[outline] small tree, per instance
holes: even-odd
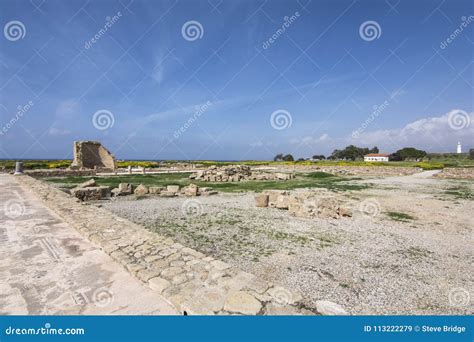
[[[294,161],[294,159],[292,155],[290,154],[288,154],[283,157],[283,161]]]
[[[281,153],[279,154],[277,154],[274,158],[273,160],[276,161],[282,161],[284,157],[285,156]]]
[[[406,147],[395,152],[391,157],[392,160],[420,160],[426,156],[427,154],[425,151],[416,149],[417,148],[410,147]]]
[[[474,160],[474,148],[471,148],[469,151],[469,159]]]
[[[313,154],[312,159],[317,160],[324,160],[326,159],[324,155],[314,155]]]

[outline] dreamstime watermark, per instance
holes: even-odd
[[[94,44],[99,41],[116,22],[122,17],[122,14],[119,10],[116,14],[111,17],[109,16],[105,17],[106,21],[102,28],[89,40],[85,42],[84,47],[87,50],[91,48],[93,44]]]
[[[450,112],[448,116],[448,123],[451,128],[455,130],[459,130],[464,129],[470,126],[471,122],[471,118],[469,114],[465,111],[457,109]]]
[[[470,296],[469,291],[463,288],[457,287],[459,288],[454,288],[450,290],[448,294],[448,298],[450,305],[458,307],[464,307],[469,305],[470,301]]]
[[[359,30],[359,34],[362,39],[366,41],[372,41],[380,38],[382,31],[381,27],[378,22],[374,21],[366,21],[360,25]]]
[[[102,307],[100,308],[106,307],[112,304],[114,298],[113,293],[109,290],[105,288],[100,288],[96,290],[95,290],[92,296],[92,302],[98,307]]]
[[[0,131],[0,135],[3,135],[7,133],[9,129],[11,129],[20,119],[26,113],[34,106],[34,102],[30,100],[27,104],[22,106],[20,104],[17,108],[17,112],[16,112],[14,117],[9,120],[1,129]]]
[[[5,334],[8,335],[85,335],[85,328],[53,328],[50,323],[45,323],[43,327],[35,328],[21,328],[9,326],[10,327],[5,328]]]
[[[289,27],[300,17],[300,13],[298,11],[293,14],[293,15],[284,17],[284,22],[279,29],[276,30],[262,45],[263,49],[268,49],[280,36],[284,34]]]
[[[201,23],[197,21],[193,20],[191,20],[183,24],[181,31],[183,38],[188,41],[195,41],[199,39],[202,39],[204,33],[204,29]]]
[[[103,308],[109,306],[113,303],[114,299],[113,292],[108,289],[104,287],[102,287],[94,290],[91,295],[87,295],[92,290],[89,288],[81,289],[76,291],[72,293],[72,297],[76,304],[80,306],[83,306],[87,304],[92,304],[98,307]]]
[[[196,120],[212,106],[212,102],[208,100],[205,104],[198,106],[196,106],[196,109],[192,116],[177,130],[175,131],[173,135],[175,139],[178,139],[182,134],[186,132],[187,129],[191,127]]]
[[[12,41],[17,41],[24,38],[26,35],[26,28],[24,24],[20,21],[15,20],[9,22],[5,24],[4,29],[4,35],[7,40]]]
[[[26,208],[24,203],[19,193],[17,192],[14,193],[15,197],[8,200],[4,203],[3,211],[4,211],[5,216],[13,220],[18,218],[24,215],[26,211]]]
[[[380,105],[375,105],[373,106],[373,110],[370,116],[363,122],[359,128],[352,132],[352,137],[354,138],[358,138],[373,121],[389,106],[389,102],[386,100]]]
[[[445,49],[463,32],[465,28],[467,28],[469,24],[473,21],[474,21],[474,16],[470,15],[472,16],[467,17],[463,16],[461,19],[462,21],[460,25],[443,41],[440,44],[440,48],[444,50]]]
[[[201,215],[203,211],[203,207],[201,203],[197,200],[191,199],[193,200],[188,200],[184,201],[181,207],[181,212],[182,210],[183,215],[190,216],[197,216]]]
[[[107,110],[103,109],[101,109],[93,114],[92,121],[94,127],[99,130],[106,130],[114,126],[115,120],[113,113]]]
[[[379,202],[374,198],[368,198],[361,202],[359,206],[359,211],[363,213],[364,215],[369,216],[375,217],[381,214],[381,206]]]
[[[286,110],[280,109],[278,109],[271,114],[270,119],[270,123],[273,128],[277,130],[281,130],[289,128],[292,124],[292,117],[290,113]]]
[[[267,291],[273,299],[275,304],[278,306],[285,306],[293,303],[294,300],[293,295],[290,291],[285,288],[278,286],[274,287]]]

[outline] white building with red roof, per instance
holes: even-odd
[[[389,154],[368,154],[364,156],[364,161],[367,162],[388,162],[389,160]]]

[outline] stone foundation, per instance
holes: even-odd
[[[78,203],[76,199],[46,183],[26,176],[18,176],[18,181],[29,188],[65,221],[106,252],[132,274],[152,289],[160,293],[182,311],[192,314],[232,314],[255,315],[278,314],[288,315],[299,314],[319,314],[315,309],[310,311],[302,307],[301,296],[292,291],[266,282],[233,266],[175,242],[171,239],[151,232],[142,227],[127,220],[116,216],[104,209]]]

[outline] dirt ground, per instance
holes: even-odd
[[[256,208],[252,191],[241,194],[221,194],[209,197],[183,198],[164,198],[152,197],[139,199],[129,196],[106,202],[100,202],[102,206],[123,217],[144,225],[149,229],[171,237],[183,244],[230,263],[267,280],[300,291],[308,307],[313,307],[318,299],[330,300],[340,304],[352,314],[472,314],[474,310],[471,297],[474,290],[472,266],[473,256],[473,182],[432,178],[434,172],[426,171],[415,175],[366,179],[355,181],[372,185],[366,189],[339,193],[353,212],[353,217],[338,219],[310,219],[293,217],[286,211],[273,208]]]

